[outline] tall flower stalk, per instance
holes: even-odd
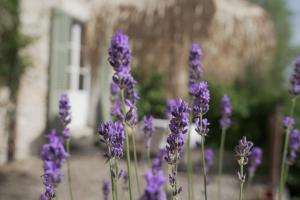
[[[40,196],[40,200],[51,200],[57,198],[57,196],[56,189],[61,182],[63,177],[63,172],[62,174],[61,168],[66,159],[69,155],[65,150],[63,142],[64,142],[63,138],[57,134],[55,129],[53,129],[47,136],[48,141],[49,143],[43,145],[41,153],[41,157],[43,161],[43,166],[44,172],[42,178],[43,176],[43,182],[45,189],[45,193]]]
[[[174,104],[170,107],[171,117],[169,127],[170,133],[167,139],[166,152],[165,159],[169,165],[171,170],[169,173],[169,183],[172,190],[172,200],[177,200],[182,188],[177,185],[177,167],[180,160],[183,149],[184,143],[184,134],[186,134],[188,130],[189,120],[189,107],[187,103],[180,99],[174,101]]]
[[[238,176],[240,183],[240,189],[239,196],[239,200],[243,200],[243,187],[246,180],[245,166],[248,164],[248,156],[249,156],[253,146],[253,144],[251,141],[247,141],[246,137],[243,137],[239,142],[239,144],[235,147],[235,151],[238,163],[240,167],[239,171],[238,172]]]
[[[143,118],[144,123],[143,130],[146,142],[147,159],[148,164],[150,167],[151,163],[150,159],[151,147],[151,143],[152,137],[155,132],[155,129],[153,125],[153,118],[150,114],[150,116],[144,116],[144,120]]]
[[[202,51],[198,44],[193,43],[190,49],[189,56],[189,81],[188,85],[189,89],[189,93],[191,97],[192,100],[194,96],[192,95],[193,89],[197,84],[201,81],[203,72],[201,63]],[[187,154],[188,174],[188,198],[189,200],[193,200],[194,198],[193,177],[193,165],[191,157],[191,144],[190,146],[191,138],[191,128],[188,133],[187,146]],[[189,123],[192,124],[193,122],[193,117],[192,113],[190,116]]]
[[[59,117],[63,128],[62,132],[62,136],[64,139],[67,153],[70,154],[70,131],[69,127],[68,127],[71,122],[71,107],[69,98],[66,94],[62,94],[59,101]],[[72,186],[71,171],[71,167],[70,158],[67,158],[67,168],[68,180],[68,184],[69,190],[70,200],[73,200],[73,191]]]
[[[111,39],[111,45],[108,52],[109,56],[108,60],[114,70],[114,73],[112,78],[113,82],[112,89],[112,95],[111,99],[113,104],[112,110],[111,112],[115,119],[123,123],[125,131],[126,139],[126,156],[127,162],[128,184],[129,194],[130,200],[133,200],[132,190],[131,173],[130,152],[129,137],[128,128],[134,128],[137,122],[136,104],[139,98],[135,88],[136,82],[133,77],[131,73],[131,51],[129,47],[129,42],[127,36],[121,32],[117,32]],[[134,157],[134,166],[137,185],[139,194],[141,194],[139,176],[137,162],[135,139],[134,134],[131,135],[132,140]]]
[[[206,169],[205,154],[205,139],[209,131],[208,127],[210,124],[206,118],[204,118],[204,116],[209,110],[210,93],[209,91],[207,82],[203,81],[202,81],[190,87],[190,94],[194,97],[193,100],[192,109],[194,120],[198,125],[197,126],[196,131],[201,137],[201,151],[202,153],[203,171],[204,192],[205,200],[207,200],[207,183],[206,172],[205,167]]]
[[[286,172],[288,167],[287,158],[289,142],[290,135],[292,130],[291,127],[286,127],[285,130],[285,136],[283,150],[281,168],[280,178],[279,193],[279,200],[283,199],[282,198],[283,191],[286,183],[286,176],[289,174]],[[300,56],[296,57],[296,61],[293,74],[290,78],[290,82],[292,87],[289,91],[292,96],[292,102],[291,109],[289,115],[291,117],[293,117],[297,98],[300,93]]]
[[[226,134],[227,129],[231,126],[231,119],[232,111],[229,97],[226,95],[224,95],[222,99],[221,106],[221,115],[220,124],[222,131],[221,135],[221,139],[219,153],[218,172],[218,200],[222,199],[221,198],[221,181],[223,170],[223,164],[224,148],[225,144]]]
[[[117,159],[120,159],[123,155],[123,147],[125,139],[124,127],[122,123],[109,121],[109,122],[99,125],[98,130],[99,136],[100,134],[101,141],[105,143],[107,147],[107,152],[106,150],[105,157],[108,159],[110,167],[111,184],[113,200],[118,200],[118,191],[117,187],[118,183],[118,178],[120,177],[120,173],[118,169]]]

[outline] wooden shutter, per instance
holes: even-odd
[[[49,122],[53,122],[57,116],[58,110],[58,102],[60,95],[68,89],[68,80],[69,58],[70,32],[71,22],[72,24],[72,19],[62,11],[58,9],[53,9],[52,13],[51,28],[50,47],[51,45],[50,53],[49,76],[49,84],[48,107],[48,118]]]

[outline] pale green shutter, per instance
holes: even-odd
[[[57,116],[58,110],[58,101],[61,94],[68,89],[68,81],[69,57],[70,35],[70,31],[71,27],[72,19],[62,11],[57,9],[53,9],[52,13],[51,28],[51,34],[50,43],[51,47],[50,52],[49,78],[49,85],[48,108],[48,121],[53,122]]]

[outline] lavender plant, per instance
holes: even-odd
[[[279,200],[281,200],[282,196],[283,190],[285,186],[288,167],[287,164],[288,166],[287,158],[290,135],[293,128],[289,126],[287,127],[284,120],[285,130],[285,135],[283,151],[282,157],[281,170],[280,176],[279,195]],[[289,91],[292,96],[291,103],[291,107],[289,115],[292,118],[294,114],[294,110],[296,103],[297,98],[300,93],[300,56],[297,56],[295,64],[294,71],[290,78],[291,89]]]
[[[201,135],[201,144],[202,158],[203,168],[204,192],[205,200],[207,200],[207,187],[206,174],[205,167],[206,169],[205,156],[205,138],[207,135],[209,131],[208,127],[210,124],[206,118],[204,118],[204,115],[208,112],[209,108],[210,94],[207,82],[203,81],[202,81],[197,84],[194,85],[190,90],[190,94],[194,97],[192,107],[193,117],[195,121],[198,125],[196,129],[197,133]]]
[[[123,146],[125,139],[124,127],[122,123],[109,121],[109,122],[101,124],[98,128],[98,132],[101,138],[101,141],[105,143],[107,146],[107,150],[104,156],[108,159],[110,167],[111,180],[112,196],[114,200],[118,200],[118,193],[117,184],[119,176],[119,172],[117,160],[123,156]]]
[[[146,142],[147,158],[148,164],[150,167],[150,159],[151,145],[151,141],[152,137],[155,132],[155,127],[153,125],[153,118],[150,114],[150,116],[144,116],[144,120],[143,118],[144,124],[143,129],[145,140],[146,138]]]
[[[115,105],[112,110],[112,114],[116,116],[116,117],[123,125],[132,128],[136,125],[137,121],[136,104],[139,98],[135,88],[136,82],[131,74],[131,51],[129,47],[129,43],[128,38],[126,35],[119,31],[112,37],[111,41],[111,45],[108,52],[109,56],[108,60],[114,70],[114,73],[112,78],[113,82],[112,89],[112,96],[114,96],[114,101]],[[129,194],[130,200],[134,199],[132,195],[131,172],[130,155],[129,136],[125,126],[126,143],[126,150],[127,166],[128,180]],[[135,143],[135,138],[133,133],[132,135],[132,140],[134,157],[135,175],[139,194],[141,193],[140,186],[138,171],[136,150]]]
[[[221,135],[221,139],[219,153],[218,173],[218,199],[220,200],[221,198],[221,180],[223,169],[223,162],[224,148],[226,136],[226,132],[227,130],[231,125],[231,119],[232,111],[229,97],[226,95],[224,95],[222,99],[221,106],[221,115],[220,124],[222,131]]]
[[[252,146],[253,148],[253,144],[251,141],[247,141],[246,137],[243,137],[235,148],[235,152],[239,166],[240,166],[240,168],[238,172],[238,176],[240,183],[240,189],[239,196],[239,200],[243,200],[243,186],[246,180],[246,175],[244,171],[244,167],[248,164],[248,158],[251,152]]]
[[[186,134],[188,130],[189,120],[189,107],[187,103],[180,99],[179,99],[174,102],[174,104],[171,108],[171,114],[172,116],[170,120],[169,129],[170,129],[170,133],[167,139],[166,152],[166,154],[165,159],[170,166],[171,167],[171,171],[169,174],[169,183],[172,189],[172,200],[174,200],[178,199],[178,194],[181,192],[182,188],[178,187],[176,177],[177,179],[177,166],[179,161],[181,157],[181,154],[183,150],[184,140],[184,134]]]
[[[194,43],[191,47],[189,54],[189,84],[188,82],[189,93],[192,99],[195,97],[191,94],[193,94],[194,87],[201,81],[202,77],[203,70],[201,64],[202,50],[199,46],[199,45]],[[188,198],[189,200],[194,199],[193,182],[193,167],[191,159],[191,149],[190,144],[191,136],[191,132],[190,130],[188,134],[187,145],[187,153],[188,173]],[[193,122],[192,113],[190,116],[189,122],[190,124]]]
[[[43,166],[44,172],[42,178],[43,176],[43,183],[45,188],[45,192],[40,197],[41,200],[51,200],[57,197],[56,190],[56,189],[61,182],[63,177],[63,174],[61,170],[62,166],[66,159],[69,155],[65,150],[63,142],[64,141],[62,137],[57,135],[56,131],[57,130],[53,129],[52,130],[47,136],[48,141],[49,143],[43,145],[41,153],[41,157],[43,161]]]
[[[65,144],[67,153],[70,154],[70,131],[69,127],[68,127],[71,122],[71,107],[69,97],[68,98],[67,94],[62,94],[59,101],[59,117],[63,128],[62,133],[62,137],[64,138],[65,142],[64,141]],[[70,199],[73,200],[73,192],[72,187],[70,159],[68,157],[67,162],[67,166],[68,182]]]

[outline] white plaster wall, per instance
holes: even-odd
[[[16,130],[17,134],[16,139],[16,159],[22,159],[26,158],[30,155],[33,142],[41,135],[45,128],[46,124],[47,99],[48,67],[49,52],[50,16],[49,2],[44,0],[22,0],[20,7],[21,15],[20,13],[20,18],[22,26],[22,31],[26,34],[34,38],[34,42],[23,52],[31,61],[31,66],[28,67],[20,82],[20,89],[18,95],[17,119]]]

